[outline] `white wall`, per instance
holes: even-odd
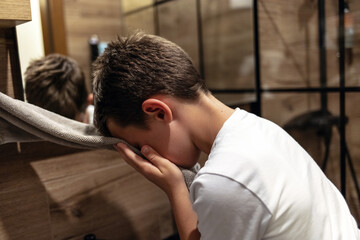
[[[40,58],[44,56],[44,48],[42,30],[40,13],[40,9],[39,0],[31,0],[31,7],[32,21],[18,25],[16,28],[18,44],[20,63],[22,75],[24,80],[24,73],[29,64],[31,60]]]

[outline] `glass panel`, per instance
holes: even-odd
[[[144,7],[151,6],[153,4],[153,0],[122,0],[122,8],[124,13],[131,12],[129,11],[134,11]]]
[[[346,86],[353,86],[360,87],[360,1],[356,0],[348,0],[348,7],[345,11],[344,21],[345,25],[345,74]]]
[[[277,1],[260,1],[258,12],[259,15],[261,63],[262,88],[266,89],[273,88],[290,88],[319,87],[319,59],[318,36],[318,22],[317,5],[318,1],[293,1],[292,4],[281,4]]]
[[[324,171],[327,176],[334,184],[340,190],[340,134],[337,126],[340,118],[339,109],[339,93],[330,93],[327,95],[328,101],[328,110],[331,115],[320,114],[320,94],[316,93],[276,93],[264,93],[262,104],[263,108],[262,111],[264,117],[276,123],[282,127],[310,154],[320,167],[323,167],[326,155],[325,153],[328,145],[329,150]],[[360,116],[360,108],[357,106],[360,101],[360,92],[349,93],[346,93],[346,116],[348,120],[346,124],[346,145],[351,159],[347,158],[346,182],[347,190],[347,194],[346,198],[352,214],[356,219],[359,224],[360,221],[360,205],[355,185],[355,179],[360,183],[360,140],[359,136]],[[329,136],[325,130],[329,130],[330,134]],[[327,145],[326,139],[330,140]]]
[[[359,136],[360,130],[360,110],[359,106],[360,100],[360,92],[356,92],[352,93],[346,93],[346,115],[348,119],[346,126],[346,144],[349,151],[350,160],[348,157],[347,168],[347,196],[346,198],[352,214],[356,219],[359,224],[360,222],[360,199],[358,199],[358,194],[356,190],[355,183],[355,178],[360,185],[360,140]],[[352,175],[353,170],[356,176]]]
[[[326,81],[325,86],[330,87],[339,87],[339,79],[340,81],[339,72],[339,59],[338,30],[338,25],[339,27],[338,20],[339,22],[338,13],[338,1],[331,2],[329,1],[324,1],[325,7],[325,34],[324,39],[325,37],[326,51]]]
[[[215,93],[214,96],[222,102],[227,105],[233,108],[240,107],[244,104],[245,104],[257,101],[254,93],[250,93],[232,94],[220,94]]]
[[[177,1],[171,1],[167,3],[162,4],[158,6],[159,22],[159,35],[177,44],[185,50],[189,55],[193,61],[199,71],[198,41],[196,3],[196,1],[192,0],[181,0]]]
[[[307,151],[320,166],[321,164],[324,153],[324,149],[322,143],[322,138],[317,135],[318,128],[312,122],[313,117],[314,119],[315,112],[319,112],[320,108],[320,95],[316,93],[275,93],[264,93],[262,100],[262,111],[264,118],[271,120],[283,128]]]
[[[133,33],[134,31],[141,30],[146,33],[151,34],[155,34],[154,25],[154,9],[151,7],[135,13],[134,13],[123,17],[124,21],[125,35],[127,35]]]
[[[276,123],[282,127],[293,119],[299,116],[308,112],[320,110],[320,94],[316,93],[262,93],[262,115],[266,118]]]
[[[205,77],[205,79],[209,88],[214,89],[254,88],[255,81],[254,72],[253,28],[252,1],[236,0],[229,1],[209,0],[202,0],[201,4],[203,39]]]

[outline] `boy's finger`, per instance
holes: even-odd
[[[157,167],[160,168],[161,168],[164,158],[161,157],[154,149],[147,145],[144,145],[141,149],[142,154],[153,164]]]
[[[131,156],[128,156],[128,155],[124,150],[125,147],[118,144],[116,145],[114,145],[114,147],[119,153],[123,159],[124,160],[131,166],[138,171],[139,171],[139,168],[134,160],[131,159]]]
[[[153,168],[154,171],[158,169],[149,162],[149,161],[144,159],[135,153],[126,145],[122,143],[118,143],[116,146],[116,148],[121,150],[125,156],[124,160],[136,169],[136,170],[140,172],[144,172],[143,170],[144,168],[149,169],[149,165]]]
[[[116,146],[116,149],[121,151],[126,157],[132,160],[137,162],[142,160],[145,161],[145,160],[136,154],[126,145],[122,143],[118,143]]]

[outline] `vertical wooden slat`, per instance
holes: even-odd
[[[15,27],[10,28],[0,29],[0,91],[14,98],[24,100],[22,80],[20,69],[20,62],[19,64]]]
[[[67,51],[66,32],[64,21],[63,2],[62,0],[42,0],[38,3],[40,3],[41,18],[42,22],[43,34],[44,43],[45,55],[52,53],[57,53],[67,55]]]

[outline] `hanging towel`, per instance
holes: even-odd
[[[62,116],[26,102],[14,99],[0,92],[0,144],[15,142],[26,142],[47,141],[68,147],[86,149],[98,149],[102,148],[114,150],[113,145],[121,142],[127,145],[137,154],[142,156],[141,152],[123,140],[116,138],[101,136],[94,125],[82,123]],[[198,163],[191,169],[181,169],[188,188],[200,167]]]

